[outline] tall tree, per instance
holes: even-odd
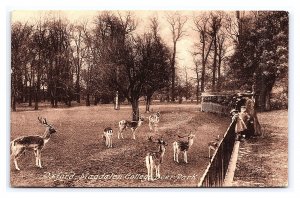
[[[75,89],[76,99],[77,103],[80,103],[80,90],[81,92],[80,83],[80,79],[82,67],[86,49],[84,45],[84,30],[87,28],[85,27],[86,23],[84,22],[80,24],[73,25],[70,27],[71,33],[71,38],[75,46],[71,47],[72,53],[72,57],[73,59],[72,64],[74,65],[75,69],[75,74],[76,78],[75,83]]]
[[[195,72],[196,76],[195,81],[196,79],[196,103],[199,104],[200,89],[201,73],[201,69],[200,65],[199,60],[197,60],[194,54],[192,54],[193,58],[194,66],[193,71]]]
[[[210,19],[211,17],[210,24],[210,33],[211,39],[213,42],[213,47],[214,51],[213,56],[212,75],[212,91],[216,91],[216,80],[217,64],[218,49],[217,40],[217,36],[221,26],[221,22],[222,18],[220,14],[218,13],[212,13],[214,12],[210,13]]]
[[[47,70],[47,80],[48,90],[51,100],[52,107],[57,107],[59,101],[64,101],[68,106],[72,106],[71,105],[72,96],[74,91],[73,86],[73,74],[71,62],[71,48],[68,21],[60,17],[54,17],[48,24],[49,33],[48,34],[48,40],[49,44],[47,47],[48,51],[49,63]]]
[[[288,13],[281,11],[270,11],[268,12],[259,12],[254,18],[251,14],[243,19],[243,30],[239,37],[239,42],[236,47],[236,51],[231,58],[232,66],[235,76],[239,81],[237,85],[240,87],[245,87],[250,90],[252,85],[256,94],[256,98],[257,104],[260,110],[270,110],[270,93],[276,80],[287,75],[288,67]]]
[[[144,34],[143,38],[139,42],[139,49],[141,52],[142,64],[153,72],[150,72],[146,83],[143,87],[143,93],[146,98],[146,112],[149,112],[150,110],[151,99],[154,93],[159,90],[169,86],[169,82],[171,74],[171,69],[169,60],[170,52],[169,50],[163,42],[158,32],[159,26],[157,18],[151,18],[151,32],[147,34]]]
[[[12,96],[11,94],[12,100],[12,110],[16,112],[16,104],[22,94],[23,85],[24,79],[25,81],[24,76],[22,72],[29,62],[30,60],[30,51],[28,47],[30,44],[30,38],[32,34],[33,28],[32,26],[25,23],[24,25],[21,23],[17,22],[12,24],[11,43],[11,82]]]
[[[194,17],[195,30],[198,34],[199,40],[196,45],[196,47],[200,50],[196,50],[194,54],[194,56],[200,55],[201,59],[201,80],[200,91],[204,93],[205,85],[206,67],[208,62],[208,58],[210,54],[212,48],[213,40],[210,36],[209,33],[209,17],[205,14]]]
[[[173,103],[175,100],[175,87],[176,67],[176,62],[177,44],[179,40],[184,36],[186,32],[184,29],[184,27],[188,19],[187,17],[181,15],[177,12],[176,12],[172,14],[167,14],[167,22],[169,23],[172,37],[172,46],[171,65],[172,69],[171,88],[171,99]]]

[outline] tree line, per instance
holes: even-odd
[[[260,108],[268,109],[271,90],[276,80],[287,78],[288,43],[288,14],[284,12],[249,12],[243,16],[238,12],[219,12],[196,12],[192,19],[178,12],[166,13],[166,21],[169,26],[172,43],[166,43],[160,34],[160,22],[156,16],[149,19],[149,27],[143,32],[137,32],[138,20],[131,12],[121,13],[117,12],[101,12],[94,17],[93,21],[70,22],[65,17],[52,15],[37,19],[34,23],[24,22],[12,22],[11,29],[11,102],[12,110],[16,111],[17,103],[25,103],[37,110],[41,101],[49,101],[54,109],[61,102],[71,107],[73,100],[80,104],[83,97],[87,106],[91,106],[91,100],[96,104],[113,102],[117,90],[121,101],[127,99],[133,107],[133,120],[137,120],[139,115],[139,100],[143,95],[147,103],[146,108],[149,112],[151,100],[155,94],[161,96],[162,100],[174,102],[176,98],[196,96],[197,104],[200,100],[199,96],[206,91],[220,91],[246,88],[256,90]],[[188,34],[190,27],[196,34],[194,50],[190,52],[195,65],[185,66],[183,77],[179,75],[177,61],[178,43]],[[189,69],[195,74],[193,79],[188,77]],[[190,20],[193,25],[188,26]]]

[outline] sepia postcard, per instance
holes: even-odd
[[[16,10],[11,12],[11,77],[10,183],[11,187],[124,187],[193,187],[288,187],[288,95],[289,13],[285,11],[244,11],[200,10],[188,11],[132,10],[124,11],[34,10]]]

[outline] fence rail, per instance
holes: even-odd
[[[222,187],[231,156],[233,149],[235,141],[236,136],[235,133],[235,127],[236,121],[234,120],[229,126],[224,136],[215,152],[211,159],[209,164],[198,184],[199,187]]]
[[[209,112],[223,114],[225,115],[229,113],[230,111],[230,107],[215,103],[211,102],[202,102],[201,105],[201,111],[205,112]]]

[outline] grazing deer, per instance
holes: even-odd
[[[149,125],[150,131],[152,131],[154,127],[155,133],[157,130],[157,126],[160,120],[160,113],[158,110],[158,112],[149,116]]]
[[[209,159],[211,159],[211,150],[215,151],[219,145],[220,138],[219,134],[216,139],[214,140],[216,141],[211,141],[208,143],[209,155]]]
[[[164,138],[157,139],[157,141],[153,141],[151,136],[149,139],[152,142],[158,143],[159,147],[159,151],[157,152],[149,152],[145,158],[148,175],[148,182],[149,180],[153,181],[153,169],[155,169],[156,173],[156,178],[160,178],[160,165],[162,164],[164,155],[166,150],[165,146],[167,146],[167,143],[162,139]]]
[[[104,129],[103,135],[103,139],[105,139],[105,144],[108,148],[112,148],[112,140],[113,132],[112,128],[108,127]]]
[[[27,150],[33,150],[36,158],[36,166],[40,168],[42,168],[41,161],[41,151],[47,142],[50,140],[51,134],[55,133],[56,131],[52,126],[47,123],[46,118],[42,118],[44,119],[38,117],[39,122],[45,126],[46,128],[45,132],[43,136],[25,136],[17,138],[12,141],[11,142],[11,149],[12,153],[11,156],[12,156],[14,160],[15,168],[18,170],[20,170],[17,163],[17,159]]]
[[[119,123],[118,139],[120,139],[120,136],[123,140],[124,139],[123,136],[123,131],[127,129],[128,128],[130,128],[132,132],[133,138],[134,140],[135,138],[135,132],[138,127],[140,127],[144,120],[144,119],[140,117],[138,121],[133,121],[121,120]]]
[[[173,143],[174,157],[174,161],[178,163],[179,163],[178,158],[179,153],[182,152],[183,152],[184,156],[184,162],[187,163],[188,163],[187,158],[187,153],[189,149],[190,149],[193,144],[195,135],[190,132],[191,133],[187,136],[177,136],[180,138],[188,137],[188,141],[176,141]]]

